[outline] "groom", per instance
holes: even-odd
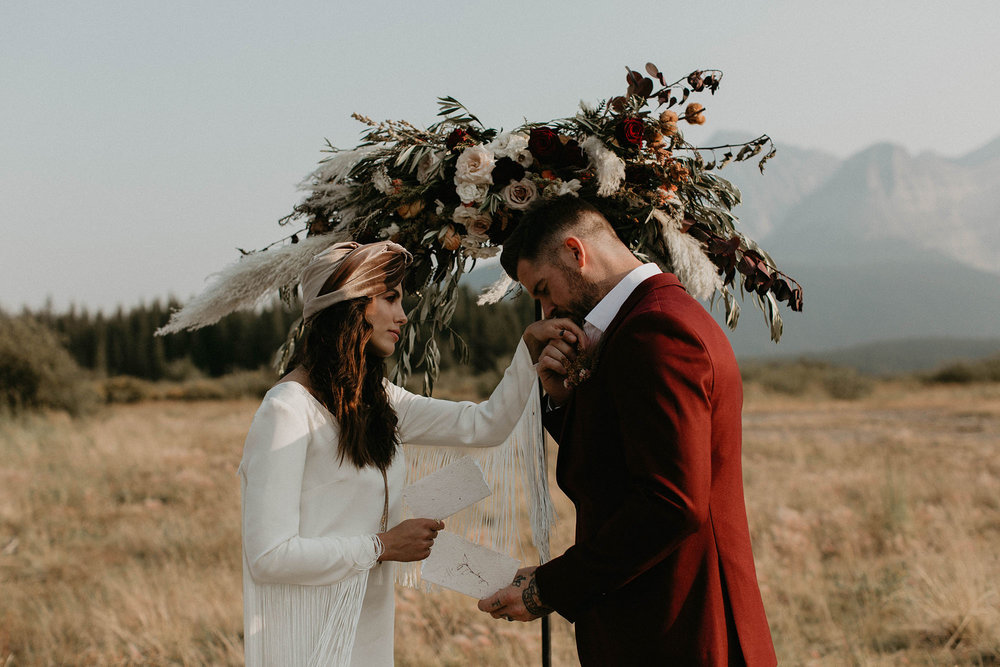
[[[504,245],[501,264],[541,304],[545,317],[564,316],[583,321],[589,341],[579,360],[574,346],[555,338],[543,352],[538,368],[549,402],[545,426],[559,445],[557,480],[577,508],[576,543],[562,555],[539,567],[521,569],[511,585],[479,603],[480,609],[502,619],[528,621],[554,610],[575,623],[578,652],[582,665],[774,665],[776,660],[755,573],[742,486],[741,451],[742,386],[738,367],[726,336],[705,309],[687,294],[675,276],[636,259],[596,208],[571,195],[532,208]],[[564,387],[568,367],[590,370],[573,390]]]

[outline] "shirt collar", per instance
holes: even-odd
[[[585,318],[586,323],[590,324],[603,333],[605,331],[633,291],[646,279],[661,272],[660,268],[654,263],[646,263],[634,269],[618,282]]]

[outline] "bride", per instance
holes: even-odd
[[[402,486],[406,472],[400,443],[442,446],[496,446],[506,439],[522,413],[536,377],[533,366],[544,345],[563,331],[572,343],[583,332],[567,319],[544,320],[528,326],[503,379],[488,400],[481,403],[445,401],[414,395],[384,379],[384,359],[392,354],[405,322],[400,283],[412,256],[392,241],[363,245],[339,242],[313,258],[301,279],[307,332],[294,369],[267,392],[251,424],[238,473],[241,478],[245,654],[247,665],[392,665],[393,659],[394,591],[393,562],[424,560],[443,522],[419,517],[400,522]]]

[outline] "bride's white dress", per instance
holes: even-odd
[[[242,494],[244,638],[246,665],[393,665],[394,586],[393,563],[372,565],[375,549],[372,536],[378,532],[385,499],[382,475],[376,468],[359,469],[338,455],[338,426],[332,415],[300,384],[289,382],[276,385],[265,396],[249,430],[239,471]],[[444,446],[491,446],[503,443],[521,416],[537,376],[522,340],[504,377],[489,399],[481,403],[445,401],[419,396],[387,382],[390,399],[398,417],[398,434],[403,444]],[[390,528],[400,521],[405,468],[402,448],[387,471]]]

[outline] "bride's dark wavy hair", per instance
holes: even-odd
[[[307,372],[313,393],[337,420],[340,430],[339,438],[341,459],[345,458],[359,468],[371,466],[384,470],[389,467],[398,448],[397,416],[391,405],[384,384],[385,368],[384,359],[366,350],[374,329],[365,317],[365,309],[372,300],[369,296],[337,303],[319,312],[311,319],[297,361]]]

